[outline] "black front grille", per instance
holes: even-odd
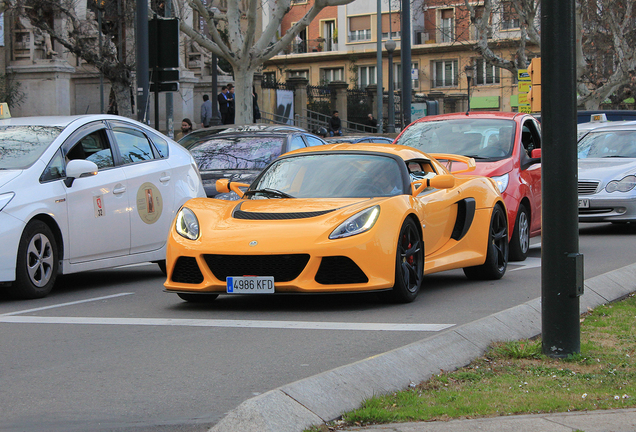
[[[173,282],[192,284],[199,284],[203,282],[204,278],[194,257],[179,257],[173,270],[171,278]]]
[[[262,255],[214,255],[210,254],[204,256],[206,263],[216,278],[224,282],[228,276],[243,276],[247,275],[256,276],[273,276],[275,282],[288,282],[297,278],[305,267],[310,258],[309,254]]]
[[[368,279],[365,274],[354,261],[347,257],[341,256],[335,256],[331,257],[322,257],[321,264],[315,277],[316,282],[326,285],[363,283],[367,283]]]
[[[598,181],[579,181],[578,184],[578,194],[583,195],[592,194],[596,193],[597,189],[598,189],[599,183]]]

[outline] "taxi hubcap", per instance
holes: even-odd
[[[27,271],[30,279],[33,284],[38,287],[43,287],[49,282],[52,276],[53,266],[53,253],[50,241],[44,234],[36,234],[31,240],[27,249]]]

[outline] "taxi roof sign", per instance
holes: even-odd
[[[9,108],[7,103],[0,103],[0,119],[4,119],[11,118],[11,116]]]
[[[605,113],[599,113],[597,114],[591,114],[590,121],[591,122],[608,122],[607,117]]]

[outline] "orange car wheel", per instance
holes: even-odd
[[[421,286],[424,270],[424,245],[420,234],[416,224],[411,218],[407,218],[402,227],[398,239],[396,257],[396,266],[395,283],[393,288],[390,292],[391,298],[394,302],[405,303],[412,302],[417,296]]]

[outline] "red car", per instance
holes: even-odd
[[[510,240],[509,259],[514,262],[526,259],[530,238],[539,235],[541,231],[541,136],[539,123],[531,114],[498,112],[470,112],[448,114],[424,117],[412,123],[404,129],[393,143],[414,147],[428,153],[438,153],[457,154],[474,158],[477,168],[467,175],[477,174],[490,177],[495,180],[504,199],[508,213]],[[452,167],[455,172],[459,167]]]

